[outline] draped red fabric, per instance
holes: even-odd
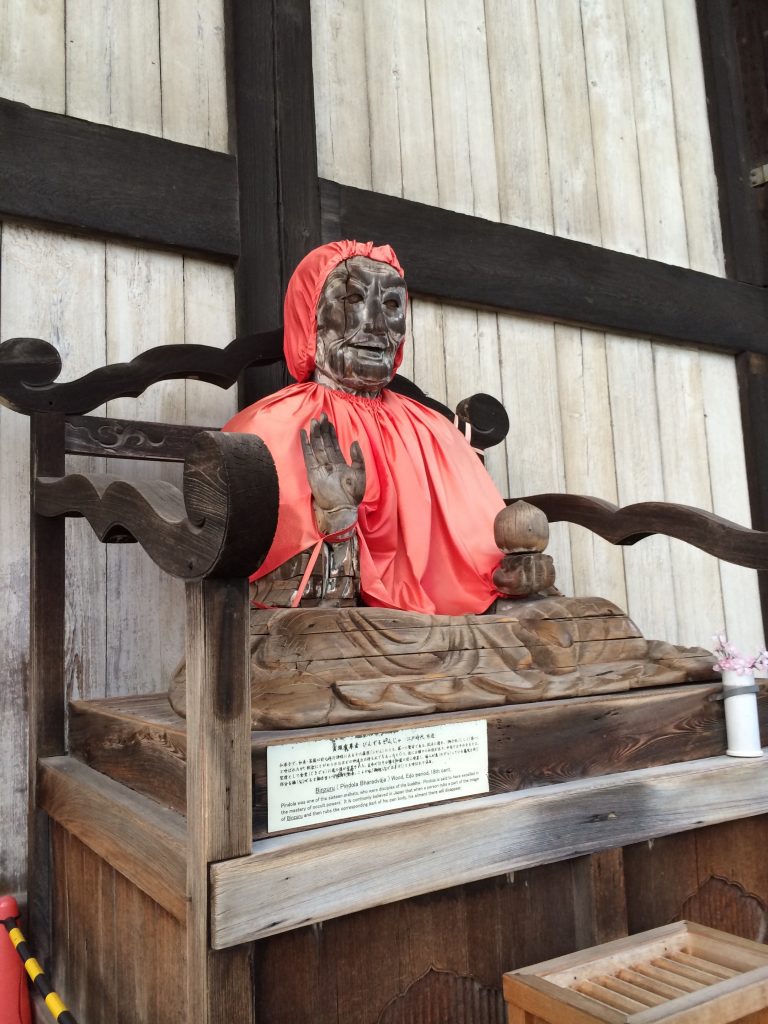
[[[254,578],[262,576],[319,540],[298,432],[324,412],[335,425],[342,451],[348,456],[352,442],[358,439],[366,462],[366,488],[358,519],[362,597],[366,604],[428,613],[457,614],[484,612],[497,595],[490,576],[502,557],[493,540],[493,520],[504,503],[494,484],[464,437],[443,415],[386,389],[377,399],[352,395],[306,380],[314,366],[317,300],[328,274],[337,264],[354,255],[366,255],[401,269],[391,248],[346,241],[323,246],[309,254],[297,268],[287,290],[285,306],[285,347],[289,370],[303,382],[288,387],[238,413],[223,429],[257,434],[266,442],[277,467],[280,493],[277,531],[270,552]]]

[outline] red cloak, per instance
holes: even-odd
[[[285,353],[290,373],[300,381],[242,410],[222,429],[256,434],[266,442],[277,467],[280,493],[277,530],[267,558],[252,578],[259,578],[321,539],[314,518],[299,434],[324,412],[335,426],[342,451],[347,457],[353,440],[359,440],[365,461],[366,487],[358,518],[362,599],[369,605],[440,614],[478,613],[486,610],[498,593],[490,579],[502,556],[493,540],[493,520],[504,503],[493,482],[465,438],[444,416],[386,388],[377,399],[351,395],[308,380],[314,368],[317,301],[329,272],[342,261],[358,255],[388,263],[403,273],[391,247],[343,240],[322,246],[305,256],[290,280],[285,299]],[[402,349],[396,356],[395,367],[402,360]]]

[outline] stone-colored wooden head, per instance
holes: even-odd
[[[317,339],[315,380],[335,389],[363,395],[375,395],[391,380],[395,372],[395,357],[405,338],[406,283],[395,268],[386,263],[359,256],[345,261],[331,271],[320,295],[317,310]]]

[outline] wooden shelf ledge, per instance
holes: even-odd
[[[741,759],[723,756],[552,785],[324,827],[318,830],[258,840],[250,856],[211,865],[211,945],[219,949],[386,903],[488,877],[726,821],[768,812],[768,758]]]
[[[211,946],[220,949],[387,903],[485,878],[709,825],[768,812],[768,757],[743,759],[721,756],[556,784],[394,813],[255,841],[251,855],[210,865]],[[39,793],[40,808],[181,921],[186,911],[186,824],[182,816],[67,756],[41,761]]]

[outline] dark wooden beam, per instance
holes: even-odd
[[[271,1],[257,5],[245,0],[232,0],[227,8],[228,62],[231,95],[232,133],[236,145],[240,200],[239,206],[241,242],[240,255],[236,268],[236,302],[238,335],[268,330],[282,325],[282,312],[274,76],[273,5]],[[271,372],[272,390],[281,386],[280,376]],[[241,379],[241,392],[252,377],[247,370]]]
[[[730,0],[697,0],[697,8],[714,160],[718,184],[723,241],[728,275],[742,282],[761,285],[768,284],[768,269],[765,258],[765,244],[757,202],[749,181],[751,158],[744,92],[736,34],[734,6]]]
[[[234,157],[136,132],[118,129],[32,108],[0,98],[0,214],[54,224],[73,229],[228,257],[238,255],[237,174]]]
[[[737,358],[737,369],[740,397],[748,484],[753,527],[758,530],[768,530],[768,461],[765,441],[768,436],[768,356],[745,352]],[[765,632],[768,636],[768,571],[760,571],[758,579]]]
[[[494,307],[552,320],[645,337],[654,337],[734,351],[768,352],[768,297],[764,289],[514,226],[502,224],[323,180],[321,186],[324,240],[345,237],[391,243],[399,255],[412,292],[473,306]]]
[[[321,243],[321,216],[317,160],[311,29],[311,12],[309,0],[275,0],[274,8],[277,141],[277,163],[279,191],[282,285],[284,291],[295,268],[307,252]]]
[[[300,259],[320,241],[320,208],[316,155],[310,9],[309,0],[277,0],[257,5],[247,0],[230,0],[230,60],[240,183],[241,255],[237,270],[238,333],[245,334],[271,330],[282,324],[282,300],[287,281]],[[246,371],[241,382],[241,404],[247,404],[289,383],[285,364]]]

